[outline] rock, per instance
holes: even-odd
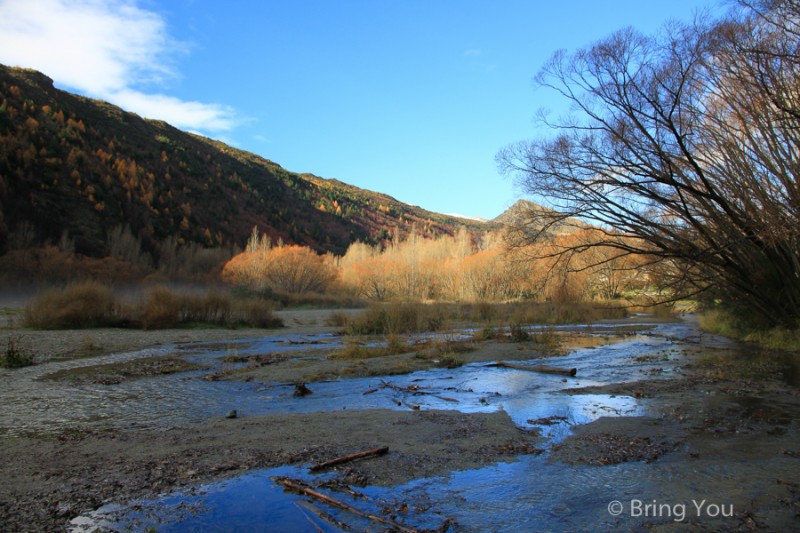
[[[302,397],[313,393],[304,383],[299,383],[295,385],[294,397]]]
[[[237,410],[230,410],[225,416],[225,418],[230,419],[234,419],[238,417],[238,415]]]

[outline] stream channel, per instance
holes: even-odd
[[[544,359],[517,362],[579,369],[576,377],[568,378],[476,363],[451,369],[439,368],[398,376],[349,379],[312,383],[313,395],[297,398],[290,384],[206,380],[201,377],[223,367],[220,361],[235,345],[238,355],[302,351],[340,346],[344,339],[335,335],[287,335],[186,347],[173,345],[97,358],[48,363],[15,371],[13,380],[0,373],[0,434],[11,435],[32,432],[56,432],[72,428],[155,429],[201,422],[224,416],[234,408],[240,416],[342,410],[392,409],[455,410],[468,413],[504,410],[521,430],[541,430],[545,450],[569,436],[572,427],[601,418],[652,415],[648,400],[603,394],[567,394],[558,391],[569,388],[675,377],[688,353],[696,353],[701,336],[703,345],[726,349],[724,339],[701,334],[691,318],[683,321],[652,324],[648,322],[550,327],[549,331],[600,337],[599,345]],[[653,517],[618,516],[609,512],[609,502],[641,495],[645,501],[663,499],[678,486],[697,491],[734,483],[747,467],[743,465],[734,476],[711,464],[698,466],[691,477],[683,481],[680,464],[631,462],[602,467],[560,464],[549,460],[547,451],[540,455],[524,455],[486,467],[413,481],[401,486],[356,488],[364,496],[344,499],[370,513],[379,514],[386,508],[407,508],[400,520],[410,528],[438,528],[448,520],[455,531],[606,530],[625,525],[626,529],[651,522]],[[245,475],[144,501],[112,503],[72,521],[73,531],[116,530],[201,531],[338,531],[342,528],[307,511],[304,497],[287,493],[272,480],[276,475],[317,482],[328,474],[309,474],[307,465],[249,472]],[[78,384],[40,379],[61,370],[163,355],[180,356],[207,369],[123,382],[115,385]],[[331,506],[324,511],[353,530],[386,530]],[[535,421],[555,416],[562,422],[546,426]],[[436,393],[411,396],[414,387]]]

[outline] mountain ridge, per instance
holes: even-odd
[[[171,238],[180,244],[196,243],[206,247],[222,246],[243,247],[254,226],[272,239],[341,254],[355,240],[377,244],[413,232],[432,237],[454,233],[463,225],[475,233],[482,233],[494,225],[432,212],[399,201],[388,195],[355,187],[339,180],[288,171],[277,163],[259,155],[240,150],[213,139],[180,130],[163,121],[146,119],[101,100],[96,100],[58,89],[47,75],[34,70],[0,66],[0,253],[17,246],[57,242],[66,232],[79,253],[99,258],[108,252],[108,232],[116,226],[127,225],[146,250],[157,253],[159,244]]]

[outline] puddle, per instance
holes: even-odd
[[[323,531],[329,532],[342,531],[336,527],[326,526],[325,522],[312,524],[309,520],[310,513],[303,508],[301,496],[288,494],[270,479],[275,476],[299,477],[303,475],[300,469],[292,467],[284,467],[265,471],[258,471],[230,480],[198,488],[190,492],[174,494],[124,507],[115,504],[105,505],[90,515],[71,520],[71,531],[78,532],[103,530],[122,531],[142,531],[152,527],[161,532],[184,531],[260,531],[267,525],[269,531],[308,533]]]

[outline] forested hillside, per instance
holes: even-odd
[[[387,196],[319,177],[289,172],[272,161],[175,128],[163,122],[147,120],[105,102],[88,99],[55,88],[51,79],[37,71],[0,66],[0,253],[68,241],[76,253],[91,257],[109,256],[113,232],[131,236],[157,261],[166,248],[192,246],[233,248],[243,247],[254,226],[273,240],[304,245],[319,250],[342,254],[353,241],[376,243],[414,231],[425,236],[451,235],[464,224],[479,232],[483,227],[480,223],[437,214],[404,204]]]

